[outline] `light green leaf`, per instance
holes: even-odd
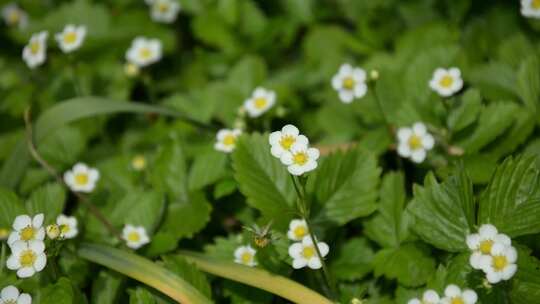
[[[159,192],[167,193],[171,199],[185,201],[187,198],[187,171],[184,157],[184,153],[179,142],[178,141],[174,141],[163,146],[158,152],[155,160],[151,168],[150,180],[155,190]]]
[[[44,159],[54,167],[59,168],[64,168],[72,165],[79,159],[80,155],[85,149],[85,139],[82,133],[76,128],[69,126],[65,126],[53,132],[49,137],[45,138],[38,148],[39,152]]]
[[[414,191],[414,198],[408,207],[409,212],[414,216],[415,221],[413,227],[414,231],[426,242],[431,244],[436,247],[444,250],[454,252],[467,250],[465,238],[469,234],[474,230],[475,206],[472,184],[469,178],[462,168],[458,168],[455,173],[442,183],[438,183],[433,175],[429,174],[426,178],[424,188],[415,184]]]
[[[197,155],[189,174],[189,189],[192,191],[201,189],[206,186],[214,183],[224,175],[228,159],[226,154],[212,149]]]
[[[143,226],[151,235],[154,231],[165,208],[165,199],[163,194],[151,191],[133,190],[125,195],[122,199],[114,204],[112,210],[107,211],[107,216],[110,222],[117,226],[122,226],[126,224],[137,225]]]
[[[26,213],[23,203],[19,199],[15,193],[9,190],[0,187],[0,228],[6,229],[10,230],[13,222],[16,216],[21,215]]]
[[[499,166],[493,175],[489,184],[480,197],[480,204],[478,220],[479,224],[490,223],[494,225],[501,231],[513,237],[540,232],[540,184],[540,174],[535,164],[536,157],[528,155],[515,158],[509,157]]]
[[[203,193],[195,192],[190,194],[187,201],[175,201],[169,204],[167,214],[163,224],[162,231],[166,232],[176,237],[177,239],[186,237],[190,238],[197,232],[204,228],[210,219],[210,215],[212,207],[206,199]]]
[[[450,130],[454,133],[460,131],[466,127],[472,124],[476,119],[481,109],[481,103],[482,99],[480,94],[478,90],[474,89],[469,89],[462,96],[460,105],[454,110],[449,114],[447,124]]]
[[[331,261],[330,269],[336,279],[341,280],[347,280],[352,281],[361,279],[370,272],[373,270],[373,264],[374,252],[365,238],[354,238],[349,240],[342,246],[340,248],[336,258]]]

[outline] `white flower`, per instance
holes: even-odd
[[[526,17],[539,18],[540,18],[540,0],[521,0],[521,14]]]
[[[261,87],[257,87],[254,91],[251,97],[244,102],[244,107],[250,117],[254,118],[260,116],[269,110],[275,103],[276,95],[274,91],[268,90]]]
[[[178,13],[180,10],[180,5],[177,1],[171,0],[156,0],[151,3],[151,17],[153,21],[165,23],[172,23],[176,20]]]
[[[27,13],[20,8],[16,3],[11,3],[3,7],[2,12],[2,16],[5,22],[9,26],[17,26],[21,29],[25,28],[28,24],[28,17]]]
[[[462,89],[463,85],[463,81],[461,77],[461,71],[457,68],[453,67],[448,69],[438,68],[435,70],[432,78],[429,82],[429,87],[440,95],[444,97],[449,97],[457,92]]]
[[[322,263],[317,254],[316,249],[312,241],[311,237],[308,235],[303,238],[301,242],[293,243],[289,248],[288,252],[290,256],[293,260],[293,268],[298,269],[302,268],[306,266],[312,269],[318,269],[322,267]],[[329,250],[329,246],[323,242],[317,241],[318,248],[320,253],[323,258],[328,254]]]
[[[15,286],[11,285],[2,289],[0,293],[0,304],[30,304],[32,303],[32,299],[30,295],[26,293],[20,293],[18,289]]]
[[[281,162],[288,167],[289,174],[297,175],[301,175],[317,168],[317,160],[320,154],[318,149],[310,147],[307,145],[300,143],[296,143],[291,146],[289,151],[283,152],[280,158]]]
[[[20,215],[16,217],[14,221],[12,226],[13,230],[10,234],[8,239],[8,243],[10,246],[17,241],[23,241],[25,242],[35,240],[42,241],[45,236],[45,231],[42,226],[44,219],[44,214],[37,214],[32,218],[28,215]]]
[[[214,146],[216,150],[228,153],[232,152],[235,148],[238,137],[242,134],[241,130],[237,129],[222,129],[217,132],[216,138],[216,142]]]
[[[427,151],[432,149],[434,145],[434,139],[427,131],[426,126],[422,123],[418,122],[413,125],[413,128],[400,128],[397,133],[398,141],[398,154],[405,158],[410,158],[414,162],[419,163],[423,162],[426,157]]]
[[[475,269],[482,269],[481,261],[483,255],[490,255],[492,248],[494,244],[499,243],[505,246],[511,246],[511,241],[509,237],[503,234],[499,234],[495,226],[488,224],[483,224],[479,229],[478,234],[472,234],[467,236],[466,242],[469,249],[473,251],[470,257],[470,265]]]
[[[248,245],[249,246],[241,246],[236,249],[234,253],[235,260],[233,261],[236,263],[241,264],[252,267],[257,265],[257,263],[255,260],[256,250],[252,248],[252,247]]]
[[[481,257],[480,265],[482,269],[486,274],[486,278],[490,283],[495,284],[503,280],[508,280],[513,277],[517,270],[517,266],[516,263],[518,255],[516,249],[511,246],[504,245],[500,243],[494,243],[491,249],[490,255],[485,255]]]
[[[11,270],[17,270],[17,276],[20,278],[27,278],[32,276],[37,272],[43,270],[46,265],[47,260],[46,255],[44,252],[45,248],[44,242],[39,240],[32,240],[27,242],[20,240],[22,241],[17,241],[10,245],[12,253],[6,263],[7,268]]]
[[[144,37],[136,37],[133,41],[131,46],[126,53],[126,60],[140,67],[145,67],[149,65],[157,62],[161,59],[162,55],[162,45],[160,40],[156,39],[148,39]]]
[[[48,31],[43,31],[33,34],[28,43],[23,49],[22,56],[28,67],[32,69],[44,63],[46,59],[47,39],[48,35]]]
[[[476,292],[470,289],[466,289],[462,291],[458,286],[452,284],[447,286],[444,292],[445,296],[441,301],[441,304],[476,304],[478,297]]]
[[[149,243],[150,240],[144,227],[140,226],[135,226],[127,224],[124,227],[122,234],[123,239],[126,241],[127,246],[133,249],[137,249]]]
[[[86,26],[83,25],[77,26],[71,24],[67,24],[64,28],[62,32],[56,34],[55,38],[58,43],[61,50],[65,53],[69,53],[76,50],[80,48],[85,38],[86,34]]]
[[[93,191],[100,176],[98,170],[93,168],[89,168],[86,164],[82,163],[78,163],[74,165],[73,170],[68,170],[64,175],[64,181],[72,191],[77,192],[84,192],[88,193]]]
[[[309,141],[307,137],[303,135],[299,134],[298,128],[293,125],[289,124],[283,127],[281,131],[276,131],[271,133],[269,137],[269,142],[271,146],[271,152],[274,157],[280,158],[283,153],[290,150],[295,143],[299,143],[304,145],[308,145]]]
[[[361,98],[365,95],[367,91],[366,78],[366,73],[363,69],[352,66],[348,64],[342,64],[338,72],[332,79],[332,85],[334,89],[338,92],[340,100],[344,103],[351,103],[354,99]]]
[[[440,298],[437,292],[433,290],[426,290],[423,294],[422,299],[415,298],[408,301],[408,304],[439,304]]]
[[[58,225],[60,232],[60,236],[65,239],[70,239],[76,237],[78,233],[78,230],[77,226],[78,222],[76,217],[72,216],[68,216],[61,214],[57,217],[56,222],[57,226]]]
[[[303,240],[303,238],[309,234],[309,232],[307,224],[305,220],[301,219],[292,219],[289,225],[289,229],[287,234],[288,238],[294,241],[299,241]]]

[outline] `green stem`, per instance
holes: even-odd
[[[4,242],[3,241],[1,247],[0,264],[0,273],[1,275],[4,271],[4,267],[6,263],[6,243]]]
[[[394,138],[394,133],[393,128],[390,123],[386,115],[379,98],[377,93],[376,90],[375,82],[371,82],[373,83],[369,86],[370,91],[371,90],[375,100],[375,102],[383,118],[383,119],[388,131],[391,138]]]
[[[72,56],[68,56],[69,58],[69,67],[71,79],[74,87],[75,92],[77,97],[80,97],[84,95],[81,88],[76,72],[76,65],[75,61]]]

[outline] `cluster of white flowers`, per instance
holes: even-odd
[[[540,18],[540,0],[521,0],[521,14],[526,17],[535,18]]]
[[[494,284],[508,280],[513,277],[517,270],[516,262],[518,257],[516,249],[511,244],[511,239],[506,235],[498,232],[496,227],[490,224],[484,224],[479,229],[478,233],[469,235],[468,234],[466,242],[472,253],[470,257],[470,265],[475,269],[482,270],[486,275],[488,282]]]
[[[214,148],[219,151],[227,153],[231,153],[235,149],[238,138],[243,132],[239,129],[222,129],[217,132],[216,138],[216,142]]]
[[[72,169],[64,173],[64,181],[71,191],[76,192],[82,192],[89,193],[93,191],[99,179],[100,175],[98,170],[90,167],[83,163],[76,163]]]
[[[246,100],[245,101],[243,106],[246,111],[251,118],[259,117],[260,116],[269,110],[273,107],[276,101],[276,96],[275,92],[261,87],[257,87],[253,92],[251,97]]]
[[[318,269],[322,267],[322,262],[319,257],[310,235],[308,226],[306,221],[302,219],[293,219],[290,223],[287,235],[290,240],[295,241],[290,246],[288,251],[289,255],[293,260],[292,268],[299,269],[307,266],[312,269]],[[317,246],[322,257],[324,258],[329,252],[329,246],[323,242],[317,241]]]
[[[40,272],[46,266],[47,258],[45,252],[45,246],[44,241],[45,235],[45,231],[43,227],[44,214],[36,214],[33,218],[28,215],[20,215],[15,218],[12,227],[13,229],[8,239],[8,244],[10,247],[12,254],[6,261],[6,265],[8,269],[17,271],[17,276],[21,278],[27,278],[33,276],[36,272]]]
[[[150,242],[150,239],[147,233],[145,228],[142,226],[137,226],[126,224],[123,229],[122,234],[122,238],[126,241],[126,245],[130,248],[134,249],[138,249]]]
[[[364,97],[367,92],[366,76],[366,72],[362,68],[354,67],[349,64],[342,64],[337,74],[333,77],[331,82],[333,87],[338,93],[340,100],[344,103],[352,103],[356,99]]]
[[[179,12],[181,8],[180,4],[175,0],[146,0],[146,4],[150,5],[150,13],[152,20],[157,22],[164,23],[173,23],[177,18]]]
[[[434,290],[428,290],[424,292],[421,299],[417,298],[412,299],[408,301],[408,304],[469,304],[475,304],[478,299],[476,292],[470,289],[466,289],[462,290],[459,286],[452,284],[446,287],[444,293],[444,297],[441,298],[438,293]]]
[[[2,8],[2,16],[6,25],[11,26],[16,26],[20,29],[24,29],[28,24],[28,14],[23,10],[15,3],[9,3]]]
[[[413,162],[420,163],[424,161],[427,155],[427,151],[431,150],[434,146],[434,139],[432,135],[428,133],[425,125],[421,122],[417,122],[410,128],[405,127],[399,128],[397,133],[398,143],[397,151],[400,156],[411,159]]]
[[[151,39],[143,37],[136,37],[132,42],[131,46],[127,51],[125,57],[128,63],[132,64],[138,68],[142,68],[150,65],[157,62],[161,59],[162,55],[162,45],[160,39]]]
[[[234,262],[240,264],[251,267],[253,267],[257,265],[257,263],[255,259],[256,251],[255,249],[248,245],[246,246],[240,246],[235,250],[234,255]]]
[[[31,304],[32,302],[32,298],[29,294],[25,293],[20,293],[18,289],[14,286],[13,285],[9,285],[9,286],[3,288],[0,293],[0,304]]]
[[[309,146],[309,141],[307,137],[300,134],[298,128],[293,125],[289,124],[283,127],[281,131],[272,132],[269,137],[269,142],[271,146],[271,152],[273,156],[280,159],[283,164],[287,166],[289,173],[298,176],[311,171],[317,168],[317,161],[320,154],[318,149]]]
[[[434,71],[432,79],[428,82],[431,89],[439,94],[440,96],[447,97],[451,96],[461,90],[463,86],[463,82],[459,68],[453,67],[448,69],[438,68]]]

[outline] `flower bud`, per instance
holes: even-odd
[[[370,79],[372,80],[376,80],[378,79],[380,75],[379,76],[379,71],[377,70],[371,70],[370,73]]]
[[[146,167],[146,160],[144,156],[142,155],[136,155],[132,160],[131,164],[134,170],[135,169],[137,171],[141,171],[145,169]]]
[[[124,70],[125,74],[129,77],[135,77],[139,75],[140,71],[140,70],[138,66],[132,63],[129,62],[124,65]]]
[[[57,239],[60,235],[60,228],[59,226],[55,224],[51,224],[46,227],[46,233],[48,237],[52,240],[53,240]]]
[[[8,237],[10,233],[10,230],[5,228],[0,228],[0,240],[6,240]]]

